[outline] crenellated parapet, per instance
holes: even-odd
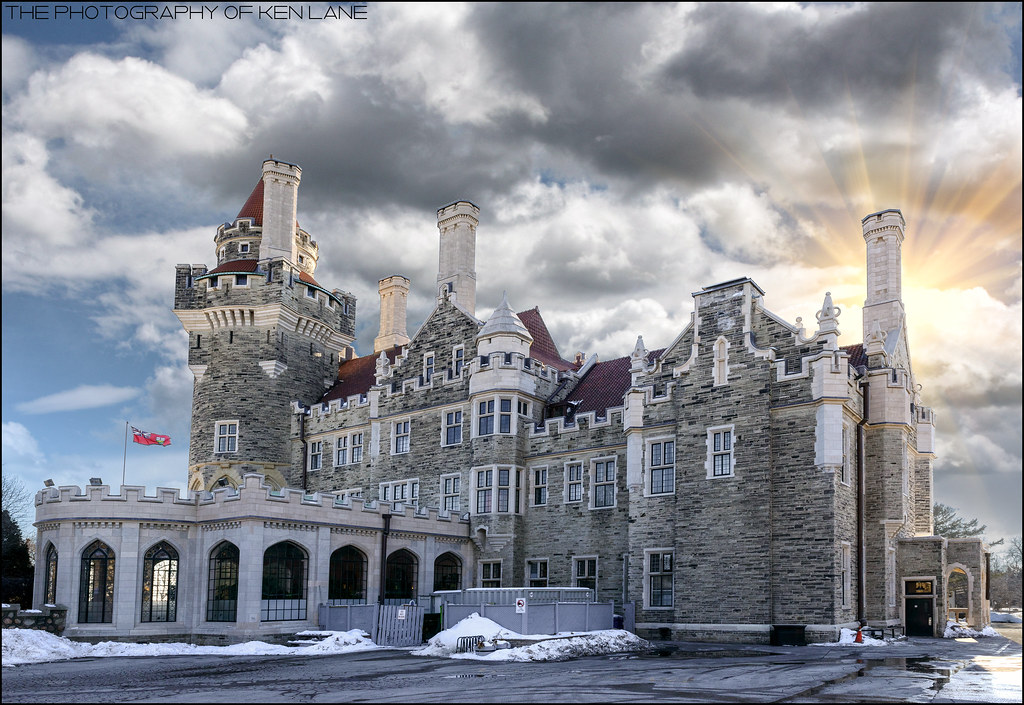
[[[239,521],[284,521],[308,525],[365,525],[379,527],[382,515],[390,515],[395,529],[416,532],[433,532],[468,537],[468,522],[459,515],[437,509],[393,502],[365,501],[361,498],[324,493],[309,493],[293,488],[276,489],[265,482],[262,474],[246,474],[238,487],[224,487],[209,491],[182,491],[172,488],[157,488],[151,496],[143,486],[122,486],[114,493],[109,485],[63,486],[41,490],[35,494],[36,522],[39,527],[50,526],[52,530],[62,522],[137,522],[141,524],[169,524],[186,526]]]

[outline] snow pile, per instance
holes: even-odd
[[[944,638],[973,638],[983,636],[1000,636],[991,626],[986,626],[983,630],[979,631],[972,628],[963,623],[959,623],[954,621],[949,621],[943,635]]]
[[[582,656],[641,650],[651,647],[648,642],[625,630],[604,630],[589,632],[577,632],[554,635],[522,635],[507,629],[493,621],[474,613],[449,629],[441,632],[429,640],[426,647],[412,652],[414,655],[495,661],[559,661]],[[520,647],[496,650],[492,652],[456,653],[458,638],[469,636],[482,636],[486,642],[514,639],[533,639],[536,643]]]
[[[4,666],[88,657],[125,657],[191,655],[203,654],[223,656],[262,656],[338,654],[380,648],[367,637],[366,633],[358,629],[346,632],[307,632],[307,636],[326,637],[319,641],[306,641],[300,646],[284,646],[255,641],[226,646],[202,646],[180,643],[135,643],[103,642],[93,645],[77,642],[42,631],[21,629],[3,629],[2,634],[2,660]]]
[[[990,617],[991,622],[1008,623],[1022,623],[1022,619],[1020,615],[1011,613],[991,612]]]
[[[884,646],[890,643],[883,639],[874,638],[862,632],[862,642],[857,644],[856,640],[857,630],[842,628],[838,644],[843,645]]]

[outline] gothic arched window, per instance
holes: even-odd
[[[273,545],[264,552],[261,612],[261,621],[273,621],[306,619],[306,593],[307,559],[305,551],[295,544],[287,541]]]
[[[207,608],[207,621],[222,622],[235,622],[237,617],[237,602],[239,575],[239,549],[229,542],[224,542],[215,548],[210,557]]]
[[[56,582],[58,563],[58,554],[54,546],[50,544],[46,553],[46,563],[44,593],[44,603],[51,605],[56,604]]]
[[[142,607],[141,622],[172,622],[176,620],[176,610],[178,575],[178,552],[169,544],[162,541],[151,548],[145,553],[143,567]]]
[[[105,544],[97,539],[82,552],[82,560],[79,596],[79,623],[112,623],[115,564],[114,552]]]
[[[360,601],[366,601],[366,570],[367,560],[362,552],[351,546],[345,546],[333,552],[330,559],[329,585],[328,596],[329,600]]]
[[[389,555],[386,565],[385,592],[385,600],[392,600],[407,601],[416,598],[416,582],[418,562],[415,556],[407,550],[401,549]]]
[[[461,589],[462,571],[461,572],[462,564],[459,558],[455,555],[449,552],[443,554],[436,559],[434,565],[434,590],[457,590]]]

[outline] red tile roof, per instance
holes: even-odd
[[[576,364],[562,359],[541,315],[538,306],[534,308],[517,314],[521,321],[525,325],[533,339],[530,351],[530,357],[539,361],[560,371],[578,368]]]
[[[350,396],[366,393],[375,384],[376,362],[380,353],[376,353],[344,361],[340,364],[338,370],[338,380],[324,395],[319,401],[324,404],[337,399],[345,400]],[[385,351],[389,360],[393,365],[397,356],[401,351],[401,347],[397,346]]]
[[[264,183],[262,177],[252,191],[250,195],[236,217],[236,220],[242,218],[252,218],[254,225],[262,226],[264,191]]]
[[[311,284],[317,287],[324,288],[318,284],[314,278],[305,272],[300,272],[299,277],[300,281],[304,283]]]
[[[245,259],[226,262],[207,272],[207,275],[218,274],[224,272],[253,272],[257,271],[258,264],[258,260],[254,259]]]
[[[631,386],[631,360],[629,356],[606,361],[599,361],[585,374],[583,378],[566,398],[565,402],[577,403],[575,415],[593,411],[600,417],[604,417],[608,408],[622,405],[624,395]],[[648,352],[647,361],[650,362],[657,358],[665,349]]]
[[[844,346],[839,349],[849,354],[850,358],[850,365],[854,367],[867,367],[867,358],[865,353],[863,344],[855,344],[848,346]]]

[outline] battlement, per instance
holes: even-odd
[[[183,491],[172,488],[156,488],[154,495],[148,495],[143,486],[120,486],[120,493],[112,493],[110,485],[66,486],[42,489],[35,494],[36,524],[43,525],[64,521],[83,522],[122,522],[199,524],[247,519],[315,524],[380,526],[380,517],[390,514],[395,530],[428,531],[468,536],[468,517],[438,509],[391,502],[370,501],[328,493],[310,493],[291,488],[276,490],[264,481],[263,474],[245,474],[241,486],[219,488],[213,491]]]

